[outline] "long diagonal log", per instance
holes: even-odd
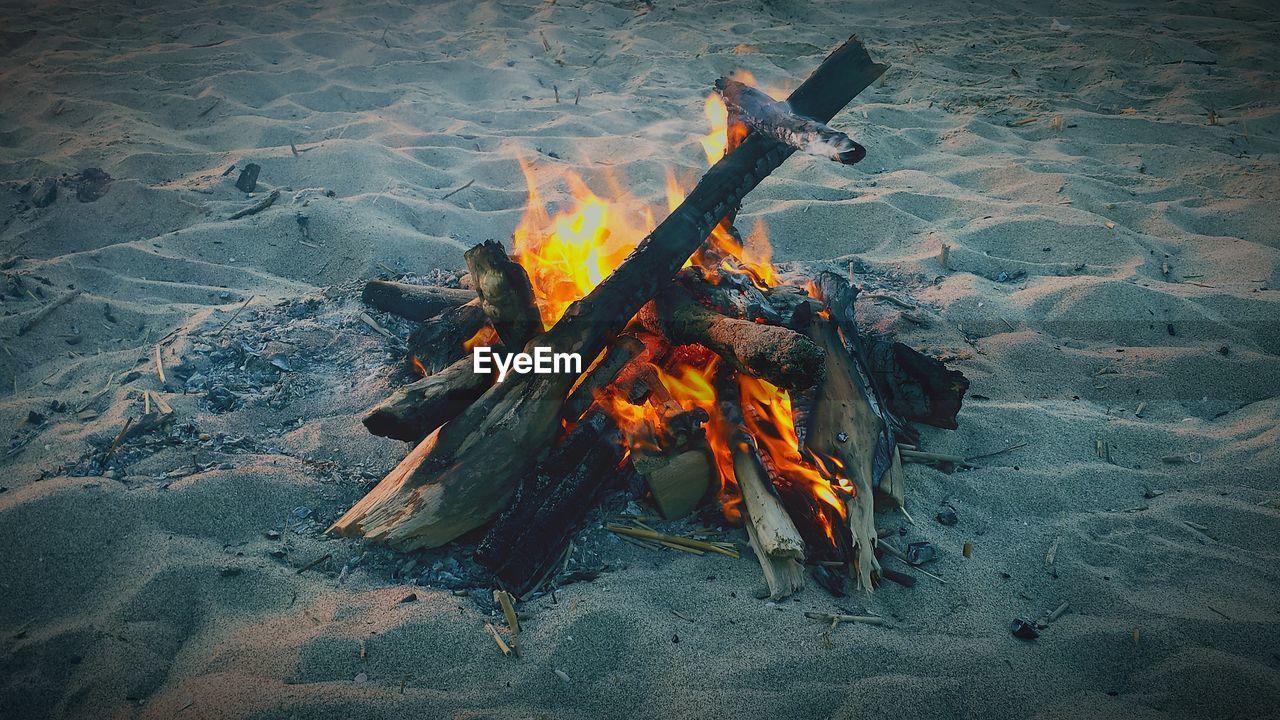
[[[507,504],[517,482],[531,471],[539,454],[550,444],[559,429],[560,406],[576,378],[576,374],[522,374],[492,387],[462,414],[427,437],[385,479],[329,529],[334,533],[359,536],[407,549],[438,546],[488,521]],[[616,270],[583,299],[573,304],[555,326],[531,343],[563,353],[580,353],[584,364],[595,358],[610,340],[672,277],[707,237],[714,225],[740,204],[742,198],[795,151],[772,140],[752,133],[736,148],[724,156],[702,178],[677,209],[646,237]],[[826,122],[886,69],[872,61],[856,36],[837,48],[788,99],[795,112]]]

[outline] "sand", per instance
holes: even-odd
[[[1277,24],[1268,3],[929,3],[646,2],[202,3],[3,3],[0,21],[0,260],[5,260],[0,338],[0,424],[8,445],[0,466],[0,713],[4,718],[644,718],[1265,717],[1280,703],[1280,472],[1280,242],[1277,238]],[[546,199],[564,205],[566,169],[605,193],[609,177],[646,202],[662,203],[666,172],[689,177],[701,170],[702,101],[715,77],[741,66],[775,92],[792,86],[851,31],[893,69],[833,121],[869,148],[856,169],[797,156],[749,197],[740,225],[765,224],[779,261],[856,263],[861,283],[916,304],[914,323],[888,301],[861,301],[863,323],[950,361],[973,380],[957,431],[924,430],[926,449],[975,456],[1017,446],[956,474],[908,465],[907,507],[917,524],[891,514],[879,522],[938,544],[937,581],[836,600],[815,586],[779,605],[753,597],[761,579],[755,561],[651,552],[605,538],[598,545],[613,571],[527,603],[522,658],[503,658],[482,625],[493,618],[472,598],[421,586],[405,560],[318,532],[404,455],[406,445],[369,436],[357,420],[400,376],[393,344],[360,321],[359,282],[389,271],[448,282],[470,243],[509,236],[526,204],[518,158],[531,160]],[[96,475],[94,463],[144,403],[143,391],[157,391],[175,410],[169,427],[121,442],[118,473]],[[1014,616],[1037,617],[1065,601],[1071,609],[1032,642],[1009,635]],[[881,613],[890,625],[826,627],[803,610]],[[99,167],[115,179],[98,200],[80,202],[73,174]],[[253,198],[233,188],[247,162],[263,166]],[[73,289],[82,292],[19,335],[36,310]],[[236,221],[228,218],[278,188],[274,206]],[[53,202],[34,207],[46,179],[66,175]],[[932,520],[944,502],[960,516],[954,528]],[[410,324],[377,316],[399,338]]]

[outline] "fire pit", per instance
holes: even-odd
[[[552,573],[588,512],[623,479],[641,477],[667,519],[701,508],[744,527],[774,599],[802,589],[809,566],[826,587],[840,593],[849,580],[868,591],[881,580],[872,510],[903,502],[902,446],[918,442],[911,420],[953,429],[967,380],[907,346],[860,335],[853,310],[857,289],[843,272],[781,273],[773,266],[762,231],[745,240],[733,223],[741,198],[796,150],[850,165],[866,155],[861,145],[824,123],[884,72],[854,37],[832,53],[784,103],[738,79],[720,79],[707,107],[716,127],[704,143],[713,166],[686,196],[670,182],[668,217],[659,224],[629,222],[639,210],[606,202],[575,181],[577,207],[554,217],[543,206],[528,168],[529,207],[513,238],[513,255],[491,240],[467,251],[468,289],[431,288],[377,280],[365,287],[366,303],[423,322],[410,341],[409,363],[425,377],[398,390],[364,418],[371,432],[418,443],[401,463],[329,529],[334,534],[360,537],[404,550],[440,546],[487,524],[475,558],[493,572],[502,589],[518,597],[536,590]],[[638,522],[609,528],[644,543],[737,556],[730,543],[669,535]]]

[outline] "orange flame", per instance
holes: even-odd
[[[521,162],[528,188],[528,206],[512,238],[517,260],[529,274],[544,325],[549,328],[576,301],[588,294],[618,266],[653,226],[654,209],[611,182],[609,197],[600,197],[578,177],[569,173],[559,179],[568,187],[572,206],[553,215],[541,198],[532,166]],[[719,358],[699,345],[668,348],[660,362],[654,362],[651,353],[633,362],[624,373],[642,373],[652,392],[645,402],[632,403],[623,389],[629,384],[617,381],[598,393],[596,399],[619,425],[630,449],[662,451],[670,417],[701,408],[708,415],[706,436],[718,475],[720,501],[727,520],[740,518],[741,496],[737,489],[729,440],[736,430],[721,410],[714,383],[721,366]],[[762,380],[738,374],[744,426],[753,437],[779,483],[806,493],[818,504],[835,512],[815,514],[827,537],[835,542],[835,531],[828,517],[843,518],[846,510],[840,496],[853,490],[836,460],[801,454],[789,394]],[[713,282],[727,274],[744,275],[762,289],[778,283],[765,226],[757,220],[744,242],[737,238],[726,222],[716,226],[706,244],[686,264],[697,264]],[[713,93],[703,107],[711,131],[700,141],[710,163],[714,163],[747,134],[745,126],[729,123],[724,103]],[[670,173],[666,185],[666,212],[674,211],[686,193]],[[478,334],[467,347],[497,338],[480,339]],[[748,72],[739,79],[754,84]]]

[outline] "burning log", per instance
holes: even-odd
[[[521,350],[543,328],[536,304],[531,283],[524,269],[517,263],[509,259],[501,244],[491,240],[472,247],[464,256],[483,309],[503,343],[514,350]]]
[[[645,344],[633,335],[621,335],[615,340],[596,367],[587,374],[565,401],[562,414],[563,419],[570,422],[576,421],[594,402],[596,394],[603,390],[616,379],[625,367],[645,350]]]
[[[789,329],[726,316],[703,307],[678,286],[673,285],[662,292],[656,299],[656,317],[642,314],[642,320],[651,331],[664,335],[675,344],[697,343],[715,352],[736,369],[786,389],[810,387],[820,380],[823,362],[820,349],[803,335]]]
[[[845,164],[855,164],[865,156],[865,149],[845,134],[822,123],[799,116],[788,103],[775,101],[764,93],[741,82],[722,77],[714,85],[724,101],[730,115],[750,129],[807,154],[826,158]]]
[[[467,352],[466,343],[490,323],[479,299],[475,298],[464,304],[447,310],[421,324],[409,337],[408,346],[410,357],[416,360],[425,374],[431,374],[439,372],[464,356]]]
[[[421,442],[385,479],[329,529],[336,534],[355,535],[407,549],[438,546],[489,520],[507,504],[518,481],[530,471],[539,452],[551,442],[559,427],[560,406],[574,382],[575,374],[521,375],[493,386],[465,411]],[[558,352],[575,352],[591,360],[672,277],[705,240],[713,227],[739,204],[744,196],[795,151],[754,132],[712,167],[674,211],[648,235],[620,265],[586,297],[574,303],[551,329],[531,342]],[[826,121],[886,70],[872,62],[856,36],[837,48],[788,99],[794,111]],[[495,452],[494,441],[500,438],[500,452]]]
[[[474,291],[442,287],[413,285],[405,283],[379,280],[371,280],[366,285],[362,294],[362,301],[382,311],[392,313],[410,320],[421,322],[450,309],[455,308],[476,299]]]
[[[441,371],[401,388],[369,411],[362,421],[369,431],[375,435],[418,443],[431,432],[463,411],[492,385],[494,375],[474,372],[472,359],[465,356]]]
[[[625,444],[616,424],[602,409],[590,410],[557,444],[535,473],[520,484],[510,508],[495,522],[477,548],[476,560],[493,571],[507,589],[517,595],[524,595],[537,587],[559,560],[570,536],[580,528],[587,514],[620,480],[619,468],[626,455]]]

